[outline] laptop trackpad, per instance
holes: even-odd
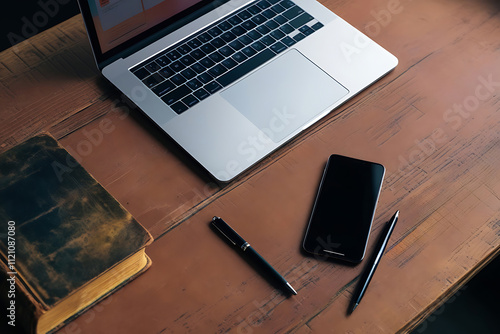
[[[238,110],[257,127],[277,143],[305,124],[318,114],[347,94],[349,91],[296,50],[292,49],[221,93],[222,97]]]

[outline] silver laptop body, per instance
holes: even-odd
[[[397,66],[397,58],[315,0],[282,1],[278,0],[251,1],[245,0],[217,1],[107,0],[79,0],[98,66],[106,78],[141,109],[144,113],[220,182],[230,181]],[[205,69],[212,82],[203,82],[185,69],[169,78],[167,74],[175,61],[192,54],[181,61],[206,65],[195,67]],[[204,42],[202,37],[218,38],[227,47],[219,52],[203,47],[205,59],[193,58],[198,53],[191,53]],[[249,65],[236,56],[243,34],[253,37],[250,50],[244,45]],[[148,22],[163,15],[168,18],[162,30]],[[183,44],[188,50],[177,58],[170,52]],[[229,53],[224,63],[216,68],[218,56],[211,53]],[[231,35],[212,28],[219,27],[231,26]],[[268,28],[256,30],[262,20],[266,20]],[[272,38],[261,40],[254,30],[264,37],[267,30]],[[277,21],[280,25],[286,19],[287,29],[280,26],[274,30]],[[253,17],[243,26],[249,12]],[[233,29],[240,25],[245,31]],[[207,64],[213,57],[215,64]]]

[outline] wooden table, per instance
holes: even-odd
[[[154,265],[145,273],[59,331],[63,333],[289,333],[391,333],[411,330],[500,252],[500,5],[494,0],[467,1],[463,0],[388,0],[358,1],[322,0],[324,4],[397,56],[400,62],[396,69],[229,185],[216,185],[207,174],[138,112],[123,102],[118,92],[101,77],[95,67],[81,17],[79,15],[0,54],[1,99],[0,118],[0,148],[2,152],[42,130],[52,133],[157,239],[147,250]],[[363,265],[349,266],[304,255],[299,248],[324,164],[332,152],[384,163],[387,170],[368,248],[370,252],[383,224],[397,208],[402,213],[386,252],[360,306],[347,318],[346,309]],[[298,295],[288,298],[275,289],[236,254],[208,226],[213,215],[221,216],[252,243],[298,291]]]

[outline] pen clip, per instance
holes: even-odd
[[[223,235],[235,246],[242,248],[246,244],[247,244],[245,240],[240,236],[225,222],[219,217],[213,217],[212,220],[212,225]],[[245,249],[243,250],[246,250],[246,246]]]

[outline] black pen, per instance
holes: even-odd
[[[212,225],[223,235],[235,246],[245,254],[251,260],[255,263],[262,267],[265,272],[289,291],[295,295],[298,293],[295,290],[270,264],[256,251],[239,235],[226,223],[219,217],[213,217],[212,221]]]
[[[361,277],[354,294],[349,309],[349,314],[353,312],[359,304],[367,288],[388,243],[391,234],[398,219],[399,215],[399,211],[396,211],[392,218],[388,221],[384,227],[384,229],[381,233],[379,241],[375,250]]]

